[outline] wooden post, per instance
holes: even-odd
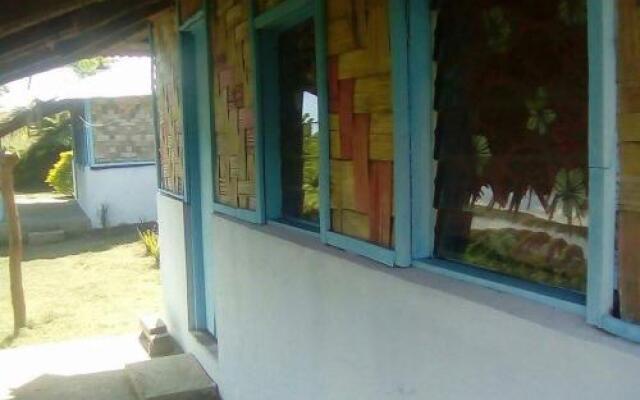
[[[6,152],[0,153],[0,169],[1,189],[8,226],[9,238],[9,258],[10,286],[14,318],[14,335],[19,334],[19,329],[26,326],[26,309],[22,279],[21,263],[23,254],[21,229],[18,211],[15,201],[14,182],[14,178],[13,171],[19,160],[17,155]]]

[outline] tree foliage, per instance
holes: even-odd
[[[111,59],[106,57],[99,56],[92,58],[82,59],[76,62],[71,65],[75,73],[81,78],[83,78],[94,75],[101,71],[105,70],[109,68],[112,61]]]
[[[45,183],[48,172],[58,159],[60,153],[72,149],[72,129],[71,116],[69,112],[62,112],[42,119],[38,122],[13,133],[3,140],[3,145],[9,150],[16,153],[20,156],[20,161],[15,170],[16,189],[19,191],[28,192],[45,190],[49,187]]]

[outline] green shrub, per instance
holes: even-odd
[[[160,258],[160,250],[159,246],[158,235],[153,229],[140,230],[140,227],[138,230],[139,237],[142,243],[144,244],[147,256],[151,256],[154,257],[156,267],[159,267]]]
[[[73,195],[74,191],[73,178],[73,151],[65,151],[60,153],[59,159],[49,171],[45,182],[50,186],[58,193],[69,195]]]
[[[32,125],[24,127],[2,138],[3,147],[19,155],[21,160],[16,167],[14,174],[15,178],[15,187],[18,192],[35,192],[48,191],[49,187],[46,182],[48,172],[58,159],[61,152],[71,150],[72,144],[72,136],[71,117],[69,112],[62,112],[52,116],[43,118]]]

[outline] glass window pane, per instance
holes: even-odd
[[[317,224],[319,220],[318,186],[319,175],[318,107],[316,84],[314,26],[311,20],[281,34],[279,40],[280,129],[282,212],[283,218],[293,222],[305,222]]]
[[[547,285],[584,292],[586,279],[588,180],[588,78],[586,0],[513,1],[499,0],[458,0],[440,3],[433,11],[437,14],[435,101],[437,115],[435,156],[437,167],[435,206],[437,210],[436,253],[438,257],[462,262]]]

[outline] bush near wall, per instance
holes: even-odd
[[[15,170],[15,184],[17,192],[35,192],[51,190],[45,181],[49,171],[58,159],[61,152],[71,150],[72,140],[71,116],[69,112],[63,112],[52,116],[44,118],[38,123],[33,126],[25,127],[2,138],[2,146],[8,150],[20,155],[20,160]]]
[[[59,159],[54,165],[49,172],[46,179],[46,183],[54,189],[58,193],[69,195],[74,195],[73,172],[73,151],[66,151],[61,153],[60,154]]]

